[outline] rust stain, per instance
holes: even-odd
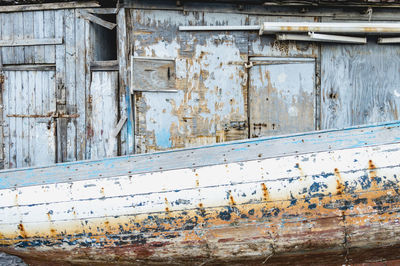
[[[336,183],[337,183],[336,187],[336,191],[338,195],[340,195],[344,192],[345,186],[344,187],[343,182],[339,171],[338,168],[335,168],[334,171],[334,173],[336,177]]]
[[[233,196],[230,194],[229,197],[229,204],[232,205],[236,205],[236,203]]]
[[[170,209],[170,205],[167,198],[165,198],[165,203],[166,207],[165,208],[165,212],[169,215],[171,210]]]
[[[373,162],[374,161],[370,160],[368,161],[369,177],[371,181],[372,185],[371,189],[376,190],[378,189],[378,183],[376,177],[377,179],[377,168]]]
[[[266,183],[261,183],[262,190],[263,196],[263,201],[268,201],[269,199],[269,192],[265,184]]]
[[[19,233],[22,238],[26,238],[28,237],[24,227],[22,223],[21,222],[18,226]]]

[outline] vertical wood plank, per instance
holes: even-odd
[[[56,108],[59,112],[64,113],[66,112],[66,106],[64,101],[65,93],[65,86],[66,82],[65,77],[65,63],[66,65],[65,54],[66,51],[65,46],[65,42],[64,44],[56,46],[55,54],[56,58],[56,65],[57,99],[58,103]],[[66,146],[67,137],[66,132],[67,123],[66,119],[57,119],[57,162],[61,162],[67,157],[66,154],[67,149]],[[65,28],[64,20],[65,12],[64,10],[57,10],[55,14],[55,38],[65,38],[64,30]]]
[[[120,134],[120,154],[123,155],[131,154],[135,152],[134,134],[133,107],[131,100],[130,85],[130,73],[129,44],[128,46],[131,26],[130,11],[126,9],[121,9],[117,15],[117,29],[119,69],[119,116],[121,117],[125,116],[128,117],[127,123],[123,127]]]
[[[23,25],[24,27],[23,16],[23,12],[16,12],[15,14],[14,12],[14,17],[12,22],[14,27],[13,38],[16,39],[22,39],[24,36]],[[24,63],[24,47],[14,47],[14,53],[15,57],[14,59],[16,64],[20,64]]]
[[[77,141],[76,148],[77,160],[81,160],[85,159],[86,135],[85,125],[86,93],[86,83],[85,81],[86,75],[85,58],[86,60],[85,38],[88,38],[90,36],[85,36],[85,19],[76,16],[76,54],[77,54],[76,61],[76,97],[77,113],[80,117],[76,118],[77,129],[76,127],[77,135]]]
[[[40,114],[40,115],[44,113],[43,104],[43,92],[42,94],[43,88],[42,83],[43,77],[43,73],[39,71],[37,72],[36,72],[34,77],[35,91],[35,102],[34,113],[36,114]],[[41,154],[41,146],[44,143],[40,143],[40,138],[43,133],[40,129],[41,126],[38,120],[34,121],[35,130],[34,143],[32,144],[34,151],[35,155],[37,154]],[[40,161],[40,156],[35,156],[34,159],[33,163],[34,165],[38,165]],[[45,120],[41,121],[43,125],[43,121],[45,124]]]
[[[24,33],[24,39],[32,39],[34,36],[34,12],[23,12],[23,17],[24,25],[23,29]],[[25,47],[25,55],[24,62],[28,64],[34,63],[34,59],[35,55],[34,51],[34,47],[30,46],[26,46],[28,47]]]
[[[86,88],[85,93],[85,103],[86,107],[85,114],[85,137],[86,141],[85,154],[85,159],[91,158],[91,144],[92,132],[91,127],[92,123],[91,119],[92,113],[92,109],[90,97],[91,76],[91,72],[87,70],[86,74],[85,87]],[[92,62],[94,57],[93,52],[93,48],[92,43],[93,41],[91,33],[91,26],[90,22],[85,21],[85,45],[86,53],[85,57],[86,69],[90,69],[90,62]]]
[[[55,11],[44,11],[44,38],[54,38],[55,36]],[[53,45],[46,45],[44,48],[45,53],[44,62],[47,63],[54,63],[55,61],[55,46]]]
[[[18,134],[23,131],[23,122],[21,118],[16,118],[16,163],[15,167],[17,167],[17,168],[22,166],[23,156],[23,138],[22,134]],[[22,114],[23,110],[22,102],[24,97],[23,89],[21,81],[22,79],[21,71],[16,71],[15,74],[15,93],[16,91],[15,100],[15,113],[13,114]]]
[[[92,113],[92,124],[93,138],[91,144],[91,159],[100,159],[102,158],[116,156],[118,151],[117,138],[112,135],[113,130],[117,123],[118,110],[117,105],[117,96],[118,76],[118,72],[112,71],[108,72],[103,71],[99,72],[93,72],[92,74],[91,93],[93,110],[97,110]]]
[[[44,38],[44,20],[43,11],[35,11],[33,21],[34,19],[34,38],[39,39]],[[34,47],[35,55],[35,63],[44,63],[45,53],[44,46],[36,46]]]
[[[10,118],[6,116],[10,111],[9,101],[10,95],[10,77],[9,72],[4,72],[5,79],[2,92],[3,98],[3,125],[4,135],[3,133],[4,139],[3,137],[4,145],[4,168],[10,168],[9,164],[10,156],[10,144],[11,140],[10,135]]]
[[[12,22],[13,18],[13,14],[11,13],[2,13],[2,23],[1,27],[2,37],[3,40],[9,40],[13,39],[13,24]],[[12,47],[3,47],[2,50],[2,58],[3,64],[9,64],[13,62],[14,55],[14,51]]]
[[[66,61],[66,83],[65,81],[66,90],[67,112],[71,114],[75,113],[77,108],[76,107],[76,53],[75,30],[75,10],[65,10],[65,31]],[[77,157],[76,154],[76,127],[74,122],[71,118],[67,123],[67,139],[66,156],[65,161],[75,161]]]
[[[13,117],[11,118],[10,119],[10,139],[11,137],[10,146],[10,168],[14,168],[17,167],[17,142],[16,123],[16,119],[18,118]],[[9,79],[10,91],[9,105],[10,109],[10,114],[15,114],[16,112],[16,93],[17,89],[16,84],[16,72],[14,71],[10,71]]]
[[[30,133],[29,126],[29,118],[18,118],[21,122],[21,137],[22,153],[20,154],[21,158],[21,165],[18,167],[26,167],[30,165],[29,150],[29,142],[30,136],[29,138]],[[21,71],[21,95],[24,95],[20,99],[16,99],[21,101],[21,110],[20,114],[29,115],[30,107],[29,109],[30,98],[29,100],[30,92],[30,84],[29,77],[28,73],[33,71]]]
[[[36,153],[35,149],[36,143],[35,139],[37,135],[36,132],[36,126],[35,124],[37,119],[31,118],[27,118],[28,122],[29,132],[29,150],[28,155],[29,161],[29,165],[36,165],[35,162],[35,158],[42,155]],[[28,85],[27,83],[29,93],[28,114],[37,114],[36,103],[36,94],[35,96],[36,89],[36,81],[37,71],[29,71],[28,76]]]

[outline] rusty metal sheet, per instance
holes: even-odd
[[[315,90],[315,60],[311,58],[274,58],[256,57],[251,59],[252,66],[249,72],[249,90],[250,136],[255,137],[285,134],[306,131],[311,131],[315,129],[315,105],[316,101]]]
[[[38,179],[23,187],[3,186],[0,192],[0,250],[24,257],[31,261],[48,260],[54,263],[65,261],[73,263],[107,263],[111,262],[140,264],[147,263],[187,263],[202,262],[225,263],[229,262],[308,263],[328,263],[343,264],[400,257],[397,251],[400,242],[398,180],[397,174],[400,169],[400,146],[397,132],[399,124],[348,129],[342,131],[313,133],[266,139],[269,144],[280,143],[284,139],[289,143],[302,146],[308,152],[287,154],[280,150],[274,157],[264,158],[245,150],[236,150],[235,153],[249,156],[248,160],[233,162],[231,160],[213,165],[206,164],[170,169],[158,169],[162,160],[170,159],[174,155],[183,156],[187,154],[208,155],[208,148],[225,149],[222,144],[209,147],[119,158],[120,162],[143,157],[152,164],[153,169],[140,173],[130,173],[114,172],[109,176],[42,185]],[[77,173],[98,172],[99,162],[92,162],[90,168],[76,170],[73,163],[47,168],[38,168],[36,174],[48,177],[54,170],[66,167]],[[34,169],[0,172],[2,185],[6,185],[3,178],[16,171],[21,176],[33,176]],[[255,144],[262,144],[258,139],[233,143],[229,149]],[[336,149],[315,152],[321,141],[326,145],[337,143]],[[375,140],[367,145],[354,138],[357,134]],[[106,170],[114,167],[110,160],[104,160]],[[367,252],[375,249],[385,250],[379,254]],[[127,170],[136,167],[130,161]],[[349,140],[355,140],[358,144],[351,144]],[[296,140],[300,135],[304,141]],[[53,256],[43,256],[50,252]]]

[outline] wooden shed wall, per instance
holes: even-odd
[[[94,43],[90,40],[98,38],[92,24],[82,16],[78,9],[63,9],[59,10],[42,10],[27,12],[0,13],[1,33],[0,38],[1,60],[0,69],[4,78],[2,89],[3,110],[2,141],[4,148],[4,168],[21,167],[87,159],[108,157],[118,155],[118,147],[119,137],[112,133],[119,117],[118,80],[118,72],[112,71],[92,72],[90,66],[94,58]],[[37,45],[46,41],[47,45]],[[15,43],[23,43],[16,47]],[[11,39],[13,43],[7,46]]]
[[[400,47],[396,45],[377,45],[375,36],[370,37],[367,45],[351,45],[288,41],[276,41],[273,35],[259,36],[258,31],[215,31],[209,32],[179,31],[178,27],[182,25],[227,26],[258,25],[264,21],[302,21],[307,22],[352,19],[364,20],[368,18],[361,14],[342,10],[336,13],[329,9],[302,14],[291,8],[273,15],[271,10],[257,10],[245,7],[241,10],[231,5],[188,4],[179,7],[131,1],[127,23],[129,38],[128,42],[133,56],[127,64],[131,68],[135,113],[135,145],[138,153],[194,146],[245,138],[351,126],[399,119],[398,112],[400,105],[396,86],[400,80],[398,57]],[[174,60],[175,90],[166,91],[155,84],[145,83],[150,88],[139,88],[140,79],[150,78],[137,70],[147,58],[149,62],[147,68],[152,72],[163,71],[152,62],[156,60]],[[395,14],[386,10],[373,15],[378,21],[386,21]]]

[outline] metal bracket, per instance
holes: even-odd
[[[247,70],[248,69],[252,67],[253,67],[253,62],[248,62],[250,63],[245,63],[244,66]]]

